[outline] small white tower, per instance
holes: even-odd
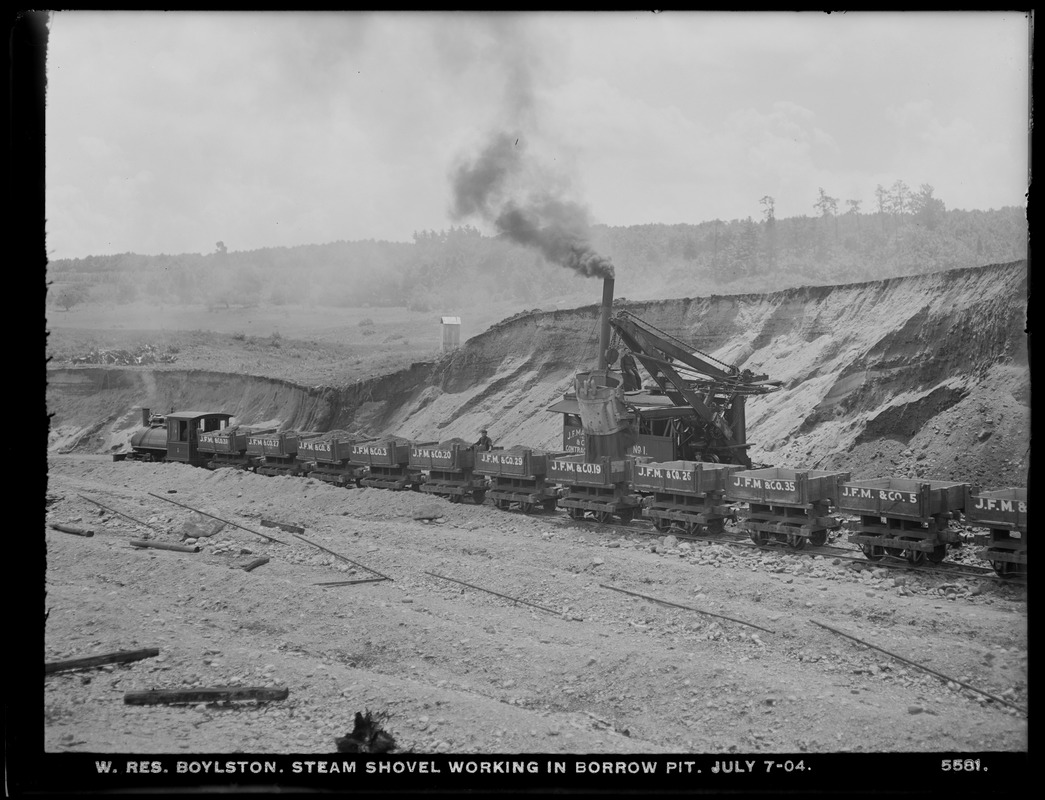
[[[445,352],[455,349],[460,346],[460,329],[461,321],[460,317],[452,316],[441,316],[442,330],[442,351]]]

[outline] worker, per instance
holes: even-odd
[[[488,451],[492,449],[493,445],[493,441],[487,434],[487,429],[482,429],[480,437],[474,446],[480,451]]]
[[[630,352],[625,352],[620,361],[624,391],[636,391],[641,389],[641,378],[634,358]]]

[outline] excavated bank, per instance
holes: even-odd
[[[660,329],[718,358],[784,382],[781,390],[748,402],[748,433],[754,461],[806,468],[846,467],[855,477],[916,476],[969,480],[989,488],[1026,484],[1029,461],[1029,374],[1026,332],[1027,261],[832,287],[804,287],[766,295],[734,295],[618,304]],[[594,361],[598,309],[595,305],[571,310],[528,314],[497,324],[445,358],[342,388],[301,386],[275,378],[146,368],[67,368],[48,371],[48,404],[53,416],[49,448],[101,452],[119,449],[140,420],[137,408],[223,408],[245,424],[265,422],[301,430],[344,429],[372,434],[393,433],[413,439],[473,438],[485,426],[497,442],[555,449],[561,442],[561,418],[545,409],[571,387],[573,373]]]

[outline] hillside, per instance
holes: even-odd
[[[854,477],[921,476],[974,481],[991,488],[1026,484],[1029,464],[1029,376],[1026,335],[1027,263],[1023,261],[832,287],[804,287],[773,293],[619,303],[657,327],[715,356],[784,382],[781,390],[748,403],[748,434],[755,462],[815,468],[844,466]],[[268,376],[232,374],[208,350],[206,363],[183,350],[176,363],[147,368],[53,367],[48,374],[49,407],[55,410],[50,447],[102,452],[120,447],[139,420],[137,407],[222,408],[245,424],[272,422],[303,430],[347,429],[372,434],[393,433],[413,439],[472,438],[485,426],[499,444],[558,448],[562,419],[544,410],[570,388],[573,374],[595,359],[596,306],[568,310],[522,314],[495,325],[449,355],[366,380],[306,386],[294,382],[294,358]],[[630,294],[628,285],[618,282],[618,294]]]

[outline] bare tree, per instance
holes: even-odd
[[[889,190],[889,200],[890,208],[893,214],[900,217],[909,212],[910,208],[911,194],[911,190],[903,180],[897,179]]]
[[[876,203],[877,207],[877,212],[881,220],[883,232],[885,228],[885,215],[889,208],[889,195],[887,190],[879,183],[875,190]]]
[[[836,217],[838,204],[838,198],[834,198],[827,195],[823,188],[819,186],[819,196],[814,206],[819,212],[822,219],[830,217],[835,218],[835,228],[836,240],[838,237],[838,222]]]
[[[820,187],[818,200],[814,204],[814,208],[816,208],[822,217],[834,216],[837,212],[838,203],[838,199],[828,196],[822,187]]]
[[[768,269],[771,272],[775,270],[776,264],[776,255],[777,235],[775,219],[775,205],[774,198],[767,195],[760,198],[760,203],[763,207],[763,212],[766,219],[766,234],[765,232]]]
[[[767,223],[775,219],[775,205],[773,197],[767,195],[760,198],[760,203],[763,207],[763,214],[765,215]]]

